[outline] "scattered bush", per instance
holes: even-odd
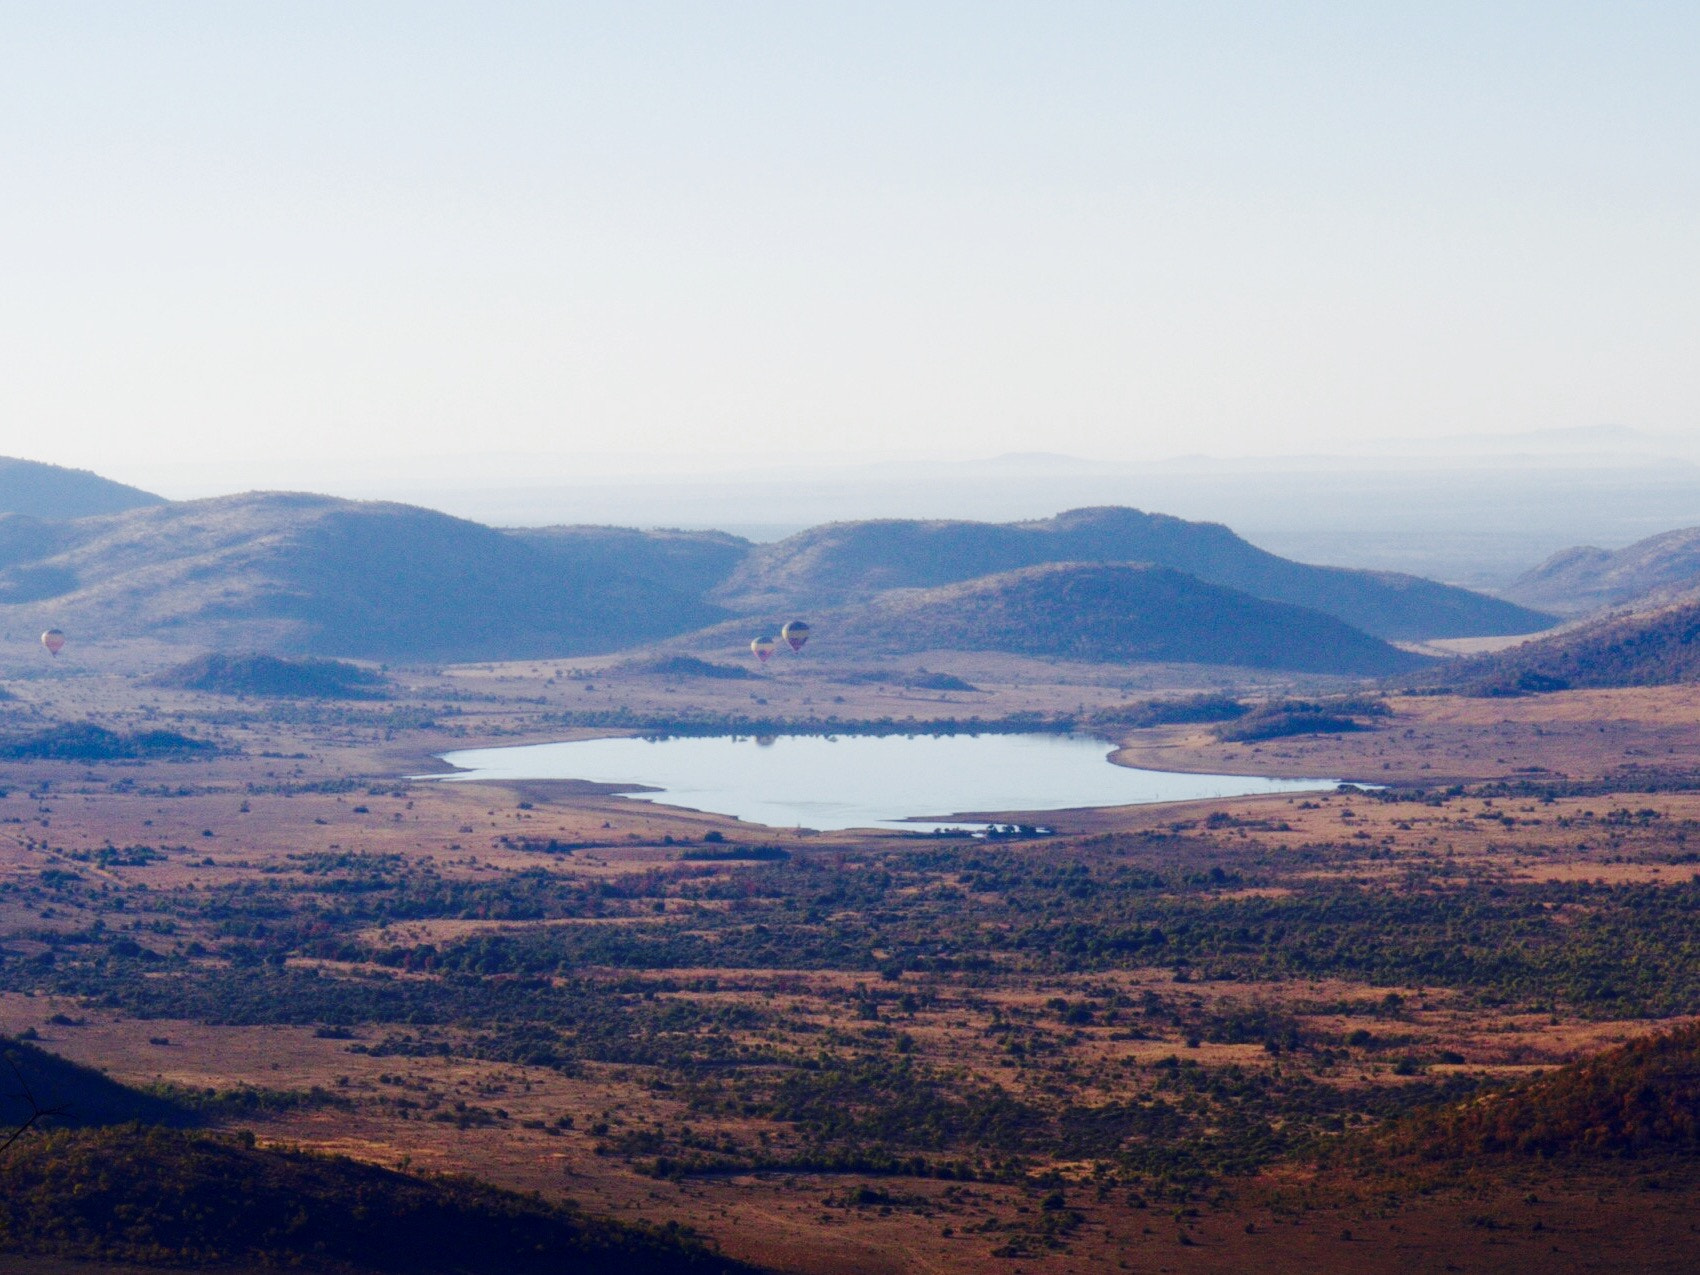
[[[122,734],[88,722],[59,724],[36,733],[0,742],[0,758],[14,759],[87,761],[182,756],[209,753],[215,749],[212,743],[165,729]]]
[[[162,672],[150,680],[157,686],[222,694],[288,698],[316,698],[353,700],[382,698],[388,683],[379,673],[344,661],[315,658],[283,658],[266,654],[231,654],[209,653]]]

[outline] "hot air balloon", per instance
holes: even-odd
[[[781,635],[794,652],[800,651],[807,641],[810,633],[810,626],[801,620],[794,620],[785,624],[782,628]]]
[[[56,657],[67,641],[65,634],[59,628],[50,628],[41,635],[40,642],[49,652],[52,656]]]
[[[765,664],[769,659],[778,645],[773,638],[764,636],[753,639],[750,644],[751,651],[761,663]]]

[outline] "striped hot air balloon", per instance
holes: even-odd
[[[777,642],[772,637],[762,636],[751,640],[750,647],[752,652],[763,665],[769,660],[777,646]]]
[[[50,628],[41,635],[40,642],[55,658],[66,643],[66,636],[63,631],[57,628]]]
[[[781,632],[782,637],[794,652],[800,651],[808,640],[810,633],[810,625],[800,620],[793,620],[784,625]]]

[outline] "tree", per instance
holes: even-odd
[[[33,1127],[43,1120],[62,1114],[68,1109],[66,1104],[53,1107],[43,1107],[35,1097],[15,1059],[8,1053],[5,1060],[16,1082],[17,1090],[13,1096],[22,1101],[27,1113],[25,1120],[0,1139],[0,1156],[4,1153]]]

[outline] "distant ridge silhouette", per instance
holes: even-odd
[[[858,608],[830,614],[824,630],[858,646],[889,651],[982,650],[1100,662],[1187,662],[1331,674],[1382,675],[1418,669],[1429,662],[1315,610],[1260,599],[1163,567],[1139,564],[1046,564],[931,589],[891,591]]]
[[[14,458],[0,457],[0,514],[16,514],[45,519],[70,519],[121,512],[125,510],[164,503],[164,498],[131,486],[110,480],[88,471]]]
[[[1050,562],[1144,562],[1167,567],[1264,599],[1311,607],[1381,638],[1399,640],[1534,632],[1551,626],[1553,618],[1508,602],[1406,574],[1304,565],[1258,549],[1221,524],[1196,522],[1119,506],[1071,510],[1046,520],[999,524],[959,521],[885,520],[826,524],[770,545],[758,546],[711,596],[736,611],[768,611],[837,604],[898,587],[931,587]]]
[[[144,637],[217,651],[353,657],[385,661],[456,661],[577,656],[637,648],[741,617],[841,612],[846,629],[872,632],[893,615],[912,612],[939,645],[950,631],[981,649],[1077,653],[1084,628],[1115,635],[1116,659],[1170,659],[1359,673],[1410,668],[1414,662],[1380,640],[1529,632],[1549,626],[1552,618],[1504,601],[1407,575],[1309,566],[1262,551],[1222,526],[1118,507],[1078,509],[1043,520],[1008,524],[887,520],[828,524],[765,546],[725,533],[577,526],[501,530],[415,506],[276,491],[171,503],[89,476],[36,465],[28,474],[68,474],[136,507],[72,518],[0,513],[0,631],[16,634],[62,626],[79,646],[86,639]],[[977,605],[998,613],[998,633],[969,627],[896,592],[967,586]],[[1150,603],[1164,589],[1172,597],[1168,611]]]
[[[1507,597],[1562,614],[1577,614],[1600,608],[1627,604],[1660,592],[1700,588],[1700,528],[1684,528],[1649,537],[1614,552],[1584,545],[1560,551],[1513,582],[1504,592]]]

